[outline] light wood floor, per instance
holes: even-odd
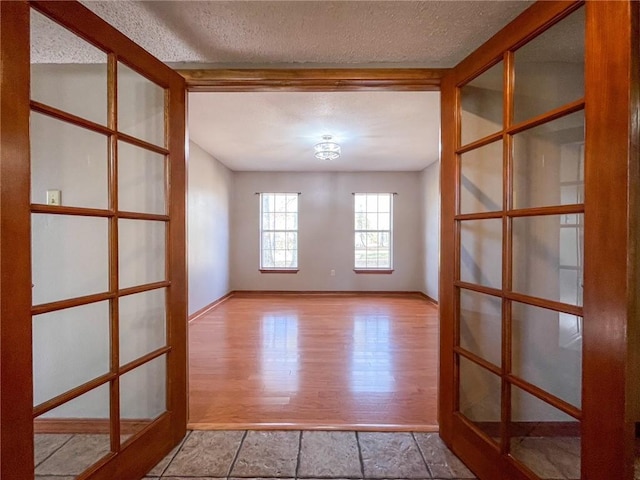
[[[436,403],[437,387],[438,308],[419,296],[343,295],[263,295],[258,296],[235,296],[191,323],[189,328],[190,362],[189,428],[201,429],[244,428],[318,428],[437,431]]]

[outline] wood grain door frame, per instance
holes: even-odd
[[[640,417],[638,383],[639,373],[640,326],[638,320],[638,253],[640,244],[638,230],[640,168],[638,150],[640,132],[639,115],[639,71],[638,3],[629,1],[611,2],[587,1],[586,5],[585,92],[584,104],[586,123],[584,302],[582,425],[582,478],[595,480],[605,478],[632,480],[634,429],[635,423]],[[441,312],[441,348],[439,410],[440,436],[481,478],[510,480],[536,478],[518,466],[509,455],[490,445],[456,414],[455,321],[455,288],[457,260],[455,217],[457,202],[458,176],[456,154],[460,123],[458,88],[503,57],[508,67],[513,55],[504,53],[522,44],[578,7],[581,2],[537,2],[452,70],[442,81],[442,156],[441,179],[442,202],[440,308]],[[510,114],[508,103],[505,107],[505,117]]]
[[[324,69],[186,69],[177,71],[185,78],[189,92],[269,92],[278,91],[301,92],[373,91],[439,91],[441,79],[451,69],[407,68],[392,69],[386,68],[326,68]]]
[[[136,438],[95,465],[85,479],[140,478],[172,448],[185,435],[187,414],[186,339],[187,313],[185,240],[186,178],[185,145],[186,120],[185,113],[186,91],[184,79],[76,1],[54,2],[20,0],[0,3],[0,58],[2,63],[0,82],[0,146],[0,341],[0,478],[21,480],[33,478],[34,472],[32,337],[31,276],[31,217],[29,120],[30,112],[30,12],[31,7],[108,53],[112,79],[116,61],[122,61],[168,91],[166,132],[170,162],[168,167],[170,187],[167,245],[168,296],[167,359],[167,412],[157,419]],[[117,433],[120,427],[112,417],[111,431]],[[116,93],[114,88],[109,88],[109,94],[113,100]],[[116,212],[109,212],[108,216],[117,218]],[[118,331],[112,322],[112,335]],[[115,118],[115,112],[110,110],[111,118]]]

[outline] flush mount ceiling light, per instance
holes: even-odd
[[[341,153],[341,149],[340,145],[332,141],[332,135],[323,135],[322,137],[323,141],[319,143],[314,146],[315,153],[315,157],[319,159],[326,160],[334,160],[338,158]]]

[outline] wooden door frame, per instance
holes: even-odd
[[[588,2],[586,6],[585,111],[586,123],[584,316],[582,423],[582,476],[586,479],[616,478],[627,480],[633,477],[633,448],[635,423],[640,417],[639,395],[640,361],[639,289],[638,278],[640,243],[638,227],[640,206],[640,173],[638,143],[640,135],[639,110],[640,103],[638,61],[638,2]],[[440,436],[482,478],[527,478],[512,462],[498,453],[485,456],[486,443],[454,420],[456,379],[454,366],[455,324],[455,273],[457,253],[454,222],[458,176],[455,159],[460,121],[456,89],[502,56],[504,52],[520,45],[562,17],[580,2],[537,2],[452,70],[442,81],[442,140],[441,187],[442,195],[440,307],[441,323],[441,351],[439,405]]]
[[[170,90],[167,105],[168,112],[185,112],[186,90],[184,79],[78,2],[21,1],[0,1],[0,56],[2,63],[0,82],[0,146],[0,330],[0,474],[2,478],[21,480],[34,477],[33,456],[34,450],[33,409],[31,262],[31,211],[29,122],[30,114],[30,11],[32,7],[45,15],[58,20],[78,36],[107,51],[117,51],[119,59],[148,75],[151,80]],[[186,130],[186,115],[167,115],[168,147],[171,161],[169,167],[171,187],[168,200],[170,219],[167,234],[168,306],[168,344],[172,347],[167,353],[167,411],[118,452],[120,460],[114,463],[101,461],[92,468],[92,478],[103,479],[141,477],[161,459],[185,435],[187,413],[186,382],[186,336],[187,314],[186,265],[186,170],[184,137]],[[110,90],[109,95],[115,95],[115,90]]]

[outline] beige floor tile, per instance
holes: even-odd
[[[166,477],[197,476],[226,477],[229,473],[230,468],[240,445],[244,432],[240,431],[193,431],[189,436],[169,465],[164,474]]]
[[[72,434],[34,434],[34,465],[37,466],[46,459],[68,441],[72,436]]]
[[[324,478],[328,477],[337,478],[335,477],[362,478],[362,468],[360,462],[357,440],[355,432],[313,431],[306,431],[302,433],[300,460],[298,471],[298,476],[307,478],[314,477]]]
[[[178,445],[172,449],[172,451],[168,454],[155,466],[147,473],[147,477],[160,477],[171,461],[175,456],[180,448],[184,443],[191,433],[189,430],[186,435]]]
[[[441,479],[472,479],[476,478],[473,474],[446,446],[442,441],[437,433],[414,433],[415,439],[434,478]]]
[[[36,469],[36,475],[78,475],[110,452],[110,444],[109,435],[76,435],[67,442],[47,459],[40,464]]]
[[[300,432],[296,431],[249,431],[245,438],[233,469],[231,475],[241,477],[295,477],[300,437]]]
[[[429,473],[411,433],[378,433],[364,432],[358,434],[362,457],[365,478],[387,478],[402,479],[429,478]]]
[[[580,439],[573,437],[527,437],[518,442],[514,442],[511,451],[513,456],[537,474],[542,479],[559,479],[580,480]]]

